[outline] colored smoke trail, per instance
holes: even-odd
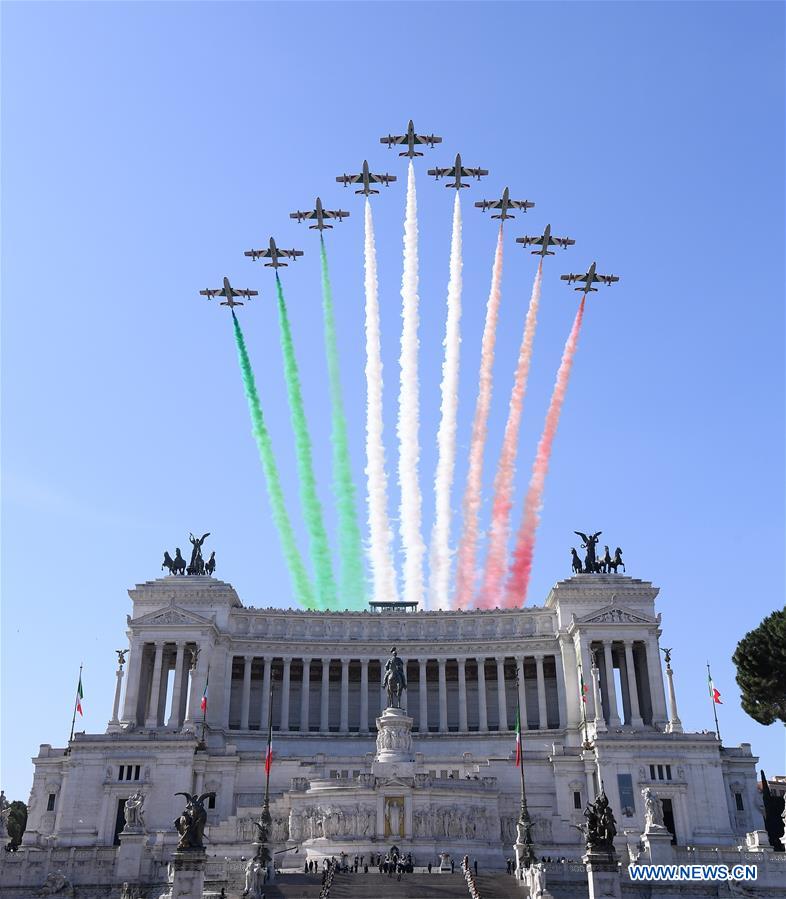
[[[352,478],[347,427],[341,388],[333,302],[325,243],[321,238],[320,242],[324,327],[332,416],[331,438],[333,453],[333,487],[336,500],[339,532],[340,578],[340,594],[343,606],[349,609],[363,609],[365,605],[365,583],[362,542],[357,518],[355,485]]]
[[[372,570],[374,601],[397,601],[396,577],[392,555],[392,534],[387,511],[387,482],[383,436],[382,370],[376,252],[371,207],[367,197],[365,205],[365,303],[367,407],[366,441],[368,518],[370,538],[369,552]]]
[[[524,604],[530,579],[536,532],[539,524],[545,480],[547,474],[552,447],[567,389],[585,307],[586,294],[582,299],[570,333],[564,348],[542,434],[537,450],[527,494],[525,500],[523,518],[518,534],[513,561],[511,565],[504,604],[504,608],[515,608]]]
[[[481,608],[495,608],[501,603],[505,575],[516,462],[520,426],[533,348],[541,292],[542,274],[542,258],[535,277],[525,324],[512,391],[507,421],[495,479],[489,543],[483,583],[477,606]]]
[[[460,351],[460,333],[462,282],[462,227],[460,194],[457,190],[454,204],[447,303],[447,314],[441,387],[441,418],[437,436],[438,458],[435,476],[435,517],[430,546],[430,574],[428,600],[428,608],[449,609],[449,589],[451,562],[450,544],[451,496],[455,465]]]
[[[291,421],[295,437],[295,451],[300,484],[301,503],[309,537],[310,552],[314,569],[317,594],[320,606],[326,609],[335,609],[337,605],[336,588],[332,570],[331,556],[314,474],[311,442],[306,420],[298,370],[285,300],[280,279],[276,274],[276,284],[281,342]]]
[[[503,226],[500,222],[482,342],[479,387],[474,416],[469,455],[469,467],[463,502],[463,533],[459,543],[454,608],[467,608],[473,600],[475,589],[478,524],[481,502],[483,459],[487,435],[487,428],[492,392],[494,354],[501,293],[501,281],[503,262]]]
[[[420,604],[423,599],[423,561],[425,549],[421,531],[422,500],[419,482],[419,433],[418,328],[419,324],[418,269],[418,238],[417,207],[414,165],[409,161],[403,247],[402,304],[402,328],[400,362],[400,386],[397,431],[399,442],[400,528],[404,555],[403,574],[403,596],[406,601]]]
[[[298,602],[307,609],[318,609],[313,586],[298,549],[293,529],[286,508],[280,477],[273,452],[272,443],[265,423],[258,393],[243,334],[234,311],[232,315],[239,362],[252,422],[252,432],[256,440],[266,482],[273,520],[278,530],[283,553]]]

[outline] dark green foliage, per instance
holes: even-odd
[[[757,722],[768,725],[778,720],[786,725],[786,608],[771,614],[755,629],[750,632],[739,642],[732,659],[737,669],[736,680],[742,692],[741,703],[744,710]]]
[[[7,829],[10,838],[9,847],[14,849],[20,845],[26,828],[27,818],[27,807],[25,803],[20,801],[12,801],[8,810]]]

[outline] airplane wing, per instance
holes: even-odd
[[[560,275],[560,279],[570,282],[581,280],[582,281],[586,281],[586,275],[569,273],[571,274]]]
[[[244,251],[244,255],[250,257],[254,260],[263,257],[267,258],[271,255],[269,249],[260,249],[258,250],[254,250]]]
[[[242,296],[246,298],[250,298],[258,295],[258,291],[249,289],[239,289],[233,288],[234,294]]]
[[[336,181],[345,185],[361,182],[363,176],[359,174],[354,175],[348,175],[336,176]]]
[[[203,290],[199,290],[199,294],[208,298],[211,299],[221,293],[221,291],[210,289]]]
[[[567,238],[551,237],[550,240],[550,245],[558,245],[563,248],[570,246],[575,244],[575,240]]]
[[[496,209],[501,208],[502,204],[502,200],[491,201],[485,200],[475,202],[475,206],[484,210],[489,209]],[[468,175],[471,170],[464,170],[462,174]]]
[[[380,138],[380,143],[388,145],[388,146],[404,144],[407,140],[407,136],[403,135],[396,136],[390,135],[386,137]],[[416,139],[416,142],[421,142]]]
[[[605,284],[610,284],[619,281],[619,277],[612,275],[596,275],[595,280],[603,282]]]
[[[485,176],[489,174],[488,170],[485,170],[481,168],[467,168],[462,166],[461,175],[465,177],[471,177],[480,178],[481,176]],[[494,208],[498,208],[496,205]]]
[[[388,185],[389,183],[397,180],[396,176],[391,175],[387,174],[379,174],[369,173],[369,181],[372,183],[382,183]]]
[[[290,250],[284,249],[280,249],[278,255],[283,256],[294,259],[296,257],[303,256],[304,252],[299,250],[291,249]]]
[[[451,167],[449,168],[437,168],[428,170],[427,174],[438,178],[447,176],[451,176],[455,175],[455,167]]]
[[[525,211],[530,208],[534,208],[535,203],[527,200],[523,201],[510,201],[510,206],[518,209],[522,209]]]
[[[323,218],[330,219],[341,219],[350,215],[350,213],[346,211],[340,210],[323,210]]]
[[[525,237],[516,238],[516,242],[521,243],[526,246],[536,244],[543,245],[543,237],[541,236],[536,237],[524,236]],[[551,242],[554,243],[553,239]]]
[[[312,219],[316,217],[316,211],[312,210],[313,211],[298,211],[290,214],[290,218],[295,219],[299,221],[303,221],[305,219]]]
[[[442,143],[442,138],[434,135],[415,135],[415,143],[419,145],[422,144],[428,144],[432,146],[438,143]]]

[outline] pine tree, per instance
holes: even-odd
[[[737,670],[736,680],[742,692],[741,703],[744,710],[757,722],[768,726],[778,719],[786,725],[786,608],[771,614],[756,628],[745,635],[739,642],[732,658]]]

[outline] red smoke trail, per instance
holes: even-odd
[[[577,346],[585,305],[586,294],[582,299],[570,333],[564,348],[542,434],[537,450],[529,486],[525,500],[523,517],[511,566],[503,608],[515,608],[523,605],[526,599],[532,564],[536,532],[539,524],[544,487],[554,438],[556,434],[569,380],[571,369]]]
[[[527,314],[511,396],[508,416],[495,479],[490,532],[483,586],[475,606],[479,608],[494,608],[500,604],[503,592],[507,558],[507,548],[510,530],[510,518],[520,426],[536,329],[542,282],[542,259],[536,273]]]
[[[476,401],[469,455],[469,466],[463,502],[463,531],[458,550],[456,585],[453,607],[460,609],[468,607],[474,597],[475,588],[479,514],[481,505],[483,459],[487,436],[487,428],[492,392],[494,353],[501,295],[501,281],[503,261],[503,225],[500,223],[482,341],[478,396]]]

